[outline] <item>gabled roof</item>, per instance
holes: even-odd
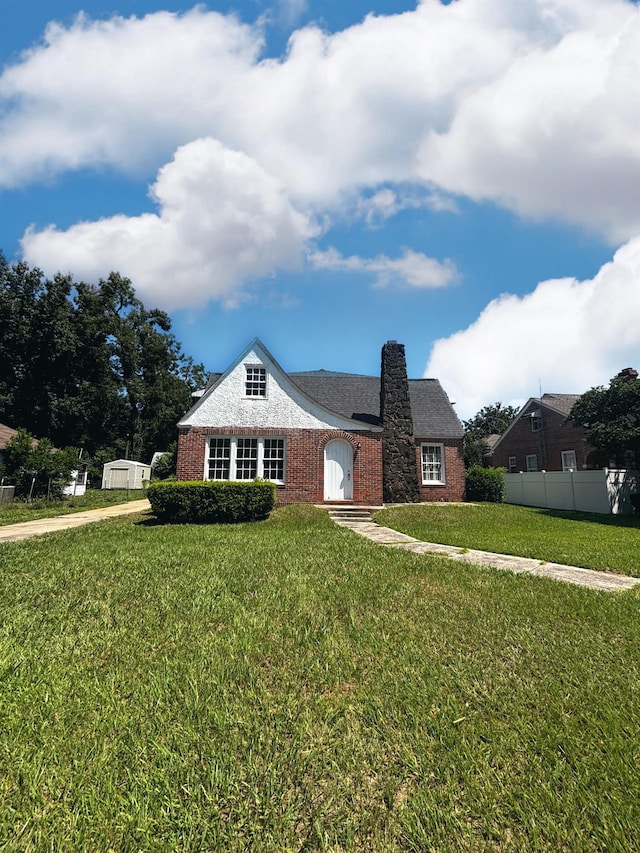
[[[179,427],[193,425],[198,411],[202,412],[207,403],[207,399],[214,393],[217,387],[223,383],[250,354],[256,355],[278,379],[278,385],[283,386],[285,394],[299,395],[301,399],[306,398],[306,404],[312,408],[307,413],[313,418],[319,417],[323,420],[328,417],[335,427],[343,429],[363,429],[365,423],[376,432],[380,429],[376,421],[364,420],[345,413],[345,408],[335,408],[320,398],[310,395],[302,385],[297,383],[293,375],[285,372],[260,340],[256,337],[223,373],[212,373],[203,392],[191,395],[198,398],[194,404],[178,423]]]
[[[497,439],[491,449],[492,453],[496,450],[498,446],[524,414],[532,405],[545,407],[565,416],[568,416],[573,406],[582,395],[578,394],[566,394],[544,393],[541,398],[530,398],[522,407],[512,422],[502,435]]]
[[[380,377],[322,370],[294,372],[286,374],[305,395],[329,410],[350,419],[380,427]],[[409,389],[415,435],[419,438],[461,438],[465,431],[438,379],[409,379]],[[207,390],[217,383],[222,374],[212,372],[206,385]]]

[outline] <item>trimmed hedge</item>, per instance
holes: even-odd
[[[499,503],[504,502],[505,491],[504,468],[485,468],[481,466],[472,466],[466,472],[465,478],[466,482],[466,501],[489,502]]]
[[[276,487],[273,483],[257,480],[249,482],[209,481],[166,481],[152,482],[147,489],[147,496],[150,502],[152,511],[160,520],[185,523],[194,522],[239,522],[266,518],[276,505]]]

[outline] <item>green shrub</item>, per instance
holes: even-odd
[[[256,480],[251,482],[203,481],[159,481],[150,483],[147,492],[152,511],[161,520],[186,523],[191,522],[238,522],[266,518],[274,507],[276,502],[276,485],[269,482]]]
[[[500,468],[486,468],[476,465],[468,469],[465,476],[466,486],[466,499],[470,501],[500,503],[504,502],[505,492],[504,469]]]

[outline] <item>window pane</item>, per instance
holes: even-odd
[[[443,482],[442,471],[442,449],[441,445],[422,445],[422,476],[423,482]]]
[[[257,477],[258,440],[254,438],[237,438],[236,465],[236,480],[251,480]]]
[[[208,479],[217,480],[228,480],[230,473],[230,438],[215,438],[210,440],[209,447],[208,474]]]
[[[266,368],[262,367],[246,367],[246,377],[245,392],[247,396],[255,396],[266,397]]]
[[[264,443],[263,468],[263,477],[266,479],[280,482],[284,481],[284,439],[273,439],[265,438]]]

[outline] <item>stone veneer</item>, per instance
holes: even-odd
[[[390,340],[382,347],[380,404],[382,432],[383,496],[385,502],[396,503],[416,502],[420,500],[418,473],[416,469],[416,445],[414,437],[404,345]]]

